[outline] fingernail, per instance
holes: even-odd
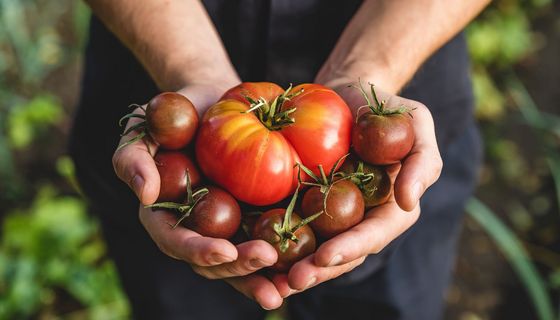
[[[335,255],[330,261],[327,266],[327,267],[331,267],[339,265],[343,260],[342,256],[340,255]]]
[[[287,295],[286,295],[281,298],[286,298],[297,292],[298,291],[290,288],[290,290]]]
[[[210,255],[210,262],[214,264],[219,264],[226,263],[234,261],[232,258],[221,254],[215,253]]]
[[[251,259],[249,262],[250,266],[253,268],[258,269],[266,266],[266,265],[262,260],[258,259]]]
[[[144,184],[144,179],[138,174],[134,176],[132,180],[132,187],[138,198],[140,199],[141,197],[142,192]]]
[[[306,289],[310,288],[311,287],[316,283],[317,279],[318,278],[314,277],[310,279],[307,284],[305,288]]]

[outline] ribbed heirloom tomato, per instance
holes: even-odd
[[[200,125],[196,145],[196,153],[199,166],[205,175],[230,192],[239,200],[255,205],[268,205],[278,202],[293,192],[297,185],[297,163],[301,163],[310,168],[317,168],[320,163],[327,172],[349,150],[352,124],[352,116],[345,102],[332,90],[319,84],[304,84],[285,90],[273,83],[262,82],[260,83],[243,83],[227,91],[217,104],[211,107],[204,116]]]

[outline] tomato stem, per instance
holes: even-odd
[[[194,208],[198,203],[209,191],[207,188],[202,188],[194,192],[192,190],[192,186],[190,176],[188,168],[185,173],[186,179],[186,199],[185,203],[165,202],[157,203],[150,205],[146,205],[145,208],[151,208],[172,209],[177,211],[182,214],[174,225],[172,225],[172,229],[174,229],[185,219],[189,216]]]
[[[295,123],[295,119],[290,116],[296,111],[295,107],[284,111],[282,107],[284,103],[299,95],[303,92],[303,89],[299,90],[296,92],[292,92],[292,84],[285,91],[270,102],[265,99],[266,98],[260,97],[259,99],[255,100],[247,95],[244,95],[245,99],[250,103],[250,108],[242,113],[247,113],[254,112],[259,119],[268,129],[273,131],[280,130],[284,127]]]
[[[125,142],[117,147],[116,151],[117,151],[129,145],[134,143],[139,140],[143,139],[146,135],[146,131],[142,131],[136,136]]]
[[[366,192],[369,195],[373,194],[377,189],[377,187],[370,189],[366,188],[367,183],[368,183],[375,178],[375,174],[373,172],[365,173],[364,168],[364,164],[362,161],[358,161],[358,164],[356,168],[355,172],[347,174],[342,173],[344,178],[349,178],[362,192]]]
[[[139,134],[118,146],[117,151],[143,138],[147,135],[146,128],[147,125],[145,113],[146,111],[144,107],[136,104],[132,104],[128,106],[131,107],[139,108],[145,112],[142,114],[132,112],[120,118],[118,123],[121,128],[124,124],[124,121],[133,118],[137,118],[141,119],[141,121],[131,126],[124,131],[121,135],[121,137],[130,134],[131,132],[140,130]]]
[[[369,82],[371,94],[374,104],[372,102],[363,86],[360,77],[358,80],[358,85],[354,84],[347,85],[350,87],[357,89],[361,94],[366,102],[365,105],[358,108],[356,116],[356,122],[360,115],[360,111],[364,108],[369,108],[373,114],[380,116],[386,116],[407,113],[411,118],[412,116],[411,112],[417,108],[409,108],[403,105],[398,108],[394,109],[386,109],[385,106],[387,102],[386,100],[379,100],[377,94],[375,90],[375,85]]]
[[[297,244],[299,240],[295,234],[298,229],[306,225],[318,217],[323,211],[320,212],[300,221],[296,226],[292,227],[291,226],[293,211],[296,204],[299,191],[301,185],[299,183],[298,186],[290,201],[290,202],[285,212],[283,221],[281,226],[277,225],[278,224],[274,225],[274,230],[280,238],[280,252],[285,252],[289,248],[290,242],[288,241],[292,241]]]

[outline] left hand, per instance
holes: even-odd
[[[390,200],[386,204],[373,208],[367,212],[363,221],[351,229],[329,240],[321,245],[314,254],[307,257],[293,266],[287,275],[277,275],[272,279],[283,298],[294,293],[299,292],[339,276],[352,270],[363,262],[368,255],[378,253],[416,222],[420,213],[419,199],[428,187],[432,185],[439,177],[443,165],[436,141],[433,119],[427,107],[418,102],[382,92],[378,89],[377,94],[387,102],[386,108],[397,108],[402,105],[410,107],[413,117],[412,122],[415,135],[415,140],[411,151],[401,164],[389,166],[389,172],[394,183],[394,190]],[[348,83],[327,84],[340,94],[349,105],[355,117],[358,107],[364,104],[363,98],[357,90],[347,87]]]

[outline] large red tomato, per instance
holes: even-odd
[[[232,193],[237,199],[255,205],[266,205],[276,203],[294,191],[297,185],[297,169],[294,164],[301,162],[309,168],[317,169],[320,163],[327,173],[338,159],[348,152],[351,138],[352,116],[345,102],[332,90],[319,84],[302,84],[285,91],[276,84],[265,82],[260,83],[243,83],[227,91],[217,104],[211,107],[204,116],[200,126],[196,144],[196,153],[199,164],[205,175]]]

